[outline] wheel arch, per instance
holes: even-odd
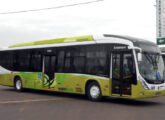
[[[16,75],[15,77],[14,75],[13,82],[15,86],[16,79],[19,78],[20,78],[22,82],[23,82],[21,77],[18,75]]]
[[[88,86],[91,82],[96,82],[99,86],[102,94],[102,87],[101,89],[102,85],[101,87],[101,82],[97,80],[91,79],[90,79],[86,81],[85,86],[85,94],[87,94],[87,90]]]

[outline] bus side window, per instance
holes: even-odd
[[[64,61],[65,59],[64,69],[65,71],[63,72],[70,73],[84,73],[85,69],[84,70],[85,66],[85,58],[86,60],[85,53],[85,49],[84,51],[83,47],[79,46],[80,47],[69,47],[65,49],[65,57]]]
[[[57,61],[57,70],[55,71],[60,72],[62,72],[60,73],[65,72],[63,70],[64,64],[64,60],[65,54],[64,50],[61,50],[59,49]]]
[[[13,54],[10,52],[1,52],[0,55],[0,66],[1,66],[9,70],[13,70]]]
[[[85,57],[81,56],[77,57],[74,57],[73,66],[75,67],[74,70],[75,72],[80,73],[84,73],[85,61]]]
[[[79,47],[74,47],[73,51],[72,52],[72,65],[74,69],[73,70],[72,68],[73,72],[78,73],[84,73],[85,71],[85,66],[86,54],[86,50],[85,52],[84,47],[78,46]]]
[[[107,57],[108,59],[107,55],[108,57],[107,53],[107,49],[105,47],[101,46],[88,46],[86,50],[87,51],[86,56],[86,72],[89,74],[99,75],[104,76],[108,76],[108,68],[109,66],[107,64]]]
[[[30,70],[32,70],[34,72],[41,72],[42,70],[42,57],[41,53],[32,51],[31,54],[31,65]]]

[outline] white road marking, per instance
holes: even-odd
[[[0,104],[13,104],[24,103],[37,102],[44,102],[51,101],[64,100],[64,98],[57,98],[59,99],[55,98],[57,99],[38,99],[30,100],[32,99],[27,100],[15,101],[6,101],[0,102]]]

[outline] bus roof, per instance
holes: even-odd
[[[52,44],[61,43],[76,42],[88,41],[92,41],[93,39],[92,35],[87,35],[85,36],[72,37],[64,38],[53,39],[45,40],[37,41],[25,43],[18,44],[10,46],[8,47],[10,48],[20,47],[29,46],[39,45]]]
[[[116,44],[124,44],[130,46],[130,47],[142,45],[156,46],[156,44],[152,42],[146,40],[133,37],[127,36],[118,35],[106,34],[102,34],[100,35],[89,35],[74,37],[62,38],[46,40],[37,41],[26,43],[18,44],[10,46],[9,47],[5,49],[1,49],[0,51],[13,50],[30,49],[40,48],[51,47],[56,47],[80,45],[98,44],[109,44],[107,43]]]
[[[129,36],[115,35],[108,34],[104,34],[104,37],[112,37],[119,38],[131,41],[131,42],[136,43],[146,44],[156,46],[156,44],[148,40],[143,39]]]

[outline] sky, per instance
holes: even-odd
[[[42,11],[21,13],[13,14],[0,14],[0,48],[6,47],[15,44],[35,41],[40,40],[52,39],[56,38],[78,36],[82,35],[101,34],[106,34],[127,35],[140,38],[146,39],[156,43],[156,8],[154,5],[156,4],[156,0],[105,0],[103,1],[97,2],[89,4],[62,8]],[[74,4],[81,3],[91,1],[97,1],[95,0],[25,0],[0,0],[0,13],[26,10],[46,8]]]

